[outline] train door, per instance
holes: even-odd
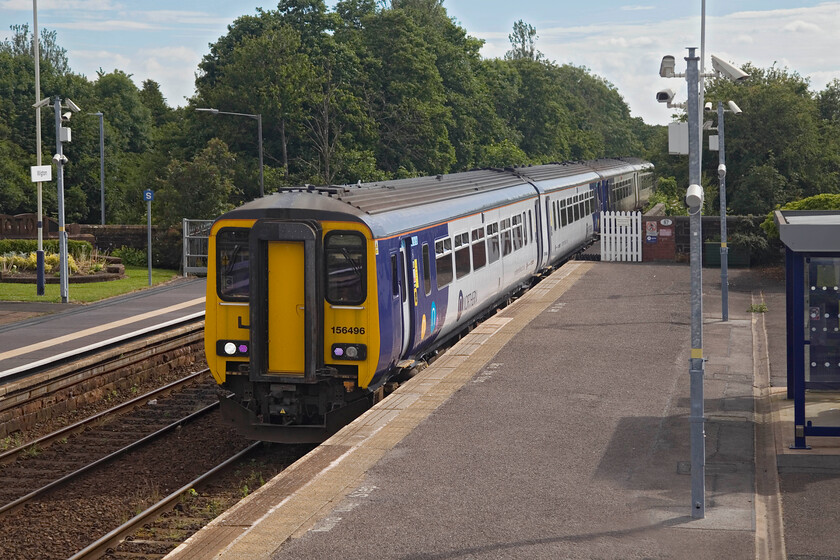
[[[400,240],[399,269],[399,280],[401,304],[402,326],[402,344],[400,356],[404,357],[410,346],[412,335],[413,316],[412,307],[414,294],[413,281],[413,276],[411,266],[411,242],[410,238],[406,238]]]
[[[268,284],[271,288],[268,292],[268,357],[268,373],[296,374],[303,375],[305,367],[305,343],[304,339],[305,321],[304,247],[302,242],[273,241],[268,243]]]
[[[318,371],[323,368],[323,289],[318,279],[323,272],[323,261],[320,225],[315,222],[300,222],[260,220],[253,226],[249,238],[250,272],[250,364],[249,375],[252,382],[272,382],[283,376],[298,378],[302,376],[305,382],[315,382]]]

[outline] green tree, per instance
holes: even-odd
[[[513,31],[508,37],[512,48],[505,54],[505,59],[510,60],[525,60],[538,61],[544,59],[544,55],[536,49],[536,42],[539,38],[536,28],[520,19],[514,23]]]
[[[213,139],[190,161],[173,160],[168,166],[164,177],[158,180],[158,188],[156,192],[157,211],[153,216],[159,225],[170,226],[180,223],[183,218],[198,219],[213,219],[233,207],[231,200],[236,199],[232,168],[235,159],[222,140]]]

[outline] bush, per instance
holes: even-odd
[[[123,246],[112,251],[112,255],[121,259],[123,264],[129,266],[147,266],[148,262],[147,252],[139,249]]]
[[[840,210],[840,194],[821,194],[792,202],[780,207],[781,210]],[[770,239],[779,239],[779,231],[774,219],[774,212],[769,212],[761,227]]]

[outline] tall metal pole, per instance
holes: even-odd
[[[100,165],[101,205],[101,225],[105,225],[105,193],[104,170],[104,116],[102,112],[93,113],[99,117],[100,147]]]
[[[67,236],[65,229],[64,202],[64,184],[63,171],[64,165],[63,146],[61,138],[61,99],[57,95],[54,99],[55,118],[57,179],[58,201],[59,239],[60,261],[60,294],[62,303],[69,302],[68,275]]]
[[[698,155],[698,164],[702,170],[703,126],[702,128],[703,120],[704,101],[705,91],[704,83],[705,75],[705,45],[706,25],[705,21],[706,11],[706,0],[702,0],[701,5],[701,35],[700,60],[698,108],[697,112],[700,126],[699,125],[697,133],[699,137],[700,147]]]
[[[692,518],[705,518],[705,458],[703,385],[704,365],[702,346],[702,282],[701,249],[702,239],[701,202],[697,207],[690,209],[691,337],[691,353],[689,370],[690,378],[690,421]],[[686,80],[688,89],[689,161],[689,180],[691,185],[701,187],[699,119],[698,60],[693,47],[688,49]]]
[[[721,273],[722,315],[722,321],[728,321],[728,254],[727,233],[726,210],[726,184],[725,177],[726,173],[724,139],[724,111],[722,101],[718,101],[717,107],[718,117],[719,155],[719,162],[718,171],[720,183],[719,193],[720,199],[720,215],[721,223],[720,227],[721,243],[720,247]]]
[[[263,154],[263,142],[262,123],[261,114],[257,114],[258,127],[259,147],[259,167],[260,189],[260,197],[264,197],[264,177]]]
[[[147,251],[148,273],[148,285],[152,287],[152,234],[151,211],[151,198],[147,198]]]
[[[37,181],[37,242],[36,265],[36,295],[41,296],[45,295],[45,276],[43,242],[42,190],[42,182]],[[37,0],[33,0],[33,51],[35,67],[35,90],[36,96],[35,103],[38,104],[41,100],[39,39],[37,13]],[[36,159],[38,167],[42,165],[41,124],[41,107],[36,107]]]

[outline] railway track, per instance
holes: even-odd
[[[107,533],[163,494],[193,479],[196,472],[205,471],[208,464],[217,465],[220,457],[229,457],[248,445],[246,441],[220,426],[216,416],[217,402],[215,384],[202,372],[178,387],[170,386],[163,390],[171,394],[144,395],[144,404],[132,403],[118,407],[80,426],[51,435],[16,451],[14,460],[0,467],[0,499],[4,505],[0,510],[0,558],[67,558]]]
[[[72,354],[60,356],[24,367],[0,372],[0,451],[17,446],[43,433],[41,426],[60,416],[72,420],[89,415],[87,409],[107,401],[122,400],[161,384],[161,380],[175,378],[198,361],[203,361],[202,321],[196,315],[177,321],[173,321],[153,329],[145,329],[111,341],[107,344],[85,347]]]

